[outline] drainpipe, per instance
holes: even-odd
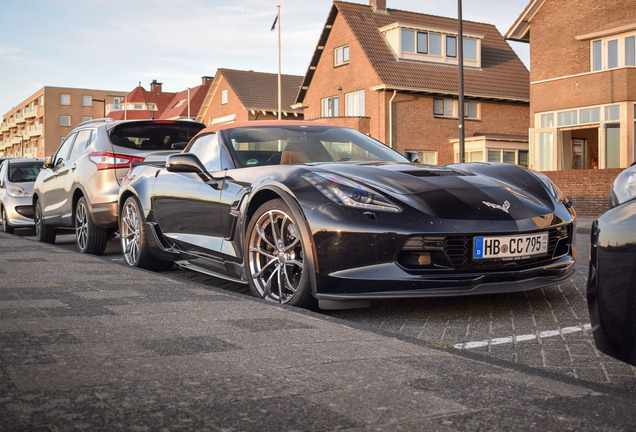
[[[389,147],[393,149],[393,138],[392,117],[392,111],[393,113],[392,107],[392,103],[396,95],[397,91],[395,89],[389,103]]]

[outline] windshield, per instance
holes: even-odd
[[[245,167],[284,164],[294,164],[336,162],[377,162],[381,161],[398,162],[408,162],[407,159],[378,141],[352,129],[335,127],[309,126],[258,126],[229,129],[221,131],[226,142],[230,144],[234,151],[234,155],[239,165]]]
[[[40,160],[36,162],[17,162],[11,163],[8,167],[9,174],[8,179],[11,182],[17,183],[18,182],[34,182],[38,174],[43,168],[43,164]]]
[[[122,147],[143,151],[153,151],[183,149],[186,143],[200,131],[205,125],[195,122],[151,121],[143,121],[139,122],[123,123],[114,127],[110,133],[110,138],[113,144]]]

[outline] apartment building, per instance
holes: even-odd
[[[43,157],[54,153],[65,136],[79,123],[96,118],[104,117],[109,110],[118,106],[128,92],[88,89],[66,88],[45,86],[18,104],[11,110],[3,115],[0,130],[0,155],[14,157],[22,156],[29,157]]]
[[[305,120],[317,120],[355,128],[384,142],[400,152],[407,150],[419,152],[421,161],[433,164],[451,163],[459,159],[458,126],[458,22],[454,19],[388,8],[386,0],[369,0],[369,5],[334,1],[293,108],[303,108]],[[463,37],[465,102],[464,107],[466,145],[465,161],[501,161],[527,165],[529,108],[529,72],[493,24],[463,21]]]

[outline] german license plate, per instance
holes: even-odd
[[[502,236],[474,237],[473,259],[493,259],[514,260],[546,255],[548,250],[548,232],[543,232],[523,235]]]

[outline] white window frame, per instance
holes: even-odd
[[[459,114],[458,111],[458,107],[459,103],[457,99],[449,98],[434,98],[434,104],[433,111],[434,117],[443,118],[458,118]],[[464,110],[464,120],[479,120],[481,115],[481,104],[479,101],[469,100],[464,102],[465,105]],[[444,113],[440,114],[435,111],[436,102],[442,101],[443,105],[443,112]],[[470,110],[466,107],[471,104],[475,104],[475,117],[468,117]],[[452,114],[448,114],[449,107],[452,111]]]
[[[224,90],[222,90],[221,97],[221,104],[227,104],[228,102],[228,90],[226,89]]]
[[[627,39],[633,38],[636,41],[636,31],[628,32],[590,40],[590,72],[598,72],[636,66],[636,64],[632,65],[627,63],[628,56],[627,49]],[[610,43],[616,41],[616,63],[610,66]],[[634,52],[630,52],[631,58],[636,60],[636,43],[634,45]],[[600,66],[596,63],[600,59]]]
[[[84,106],[88,107],[92,106],[92,97],[88,95],[83,95],[82,98],[82,106]]]
[[[350,49],[349,44],[334,48],[334,67],[342,66],[349,64]]]
[[[363,89],[358,91],[352,92],[345,94],[346,108],[346,117],[365,117],[365,93]]]
[[[63,93],[61,94],[60,95],[60,105],[62,105],[66,106],[71,104],[71,96],[72,95]]]
[[[321,101],[321,117],[328,118],[339,117],[339,96],[333,96],[331,97],[323,98]]]
[[[60,126],[63,127],[70,127],[71,123],[71,119],[70,115],[60,115]],[[69,124],[64,124],[64,123],[68,123]],[[63,120],[67,120],[66,122]]]

